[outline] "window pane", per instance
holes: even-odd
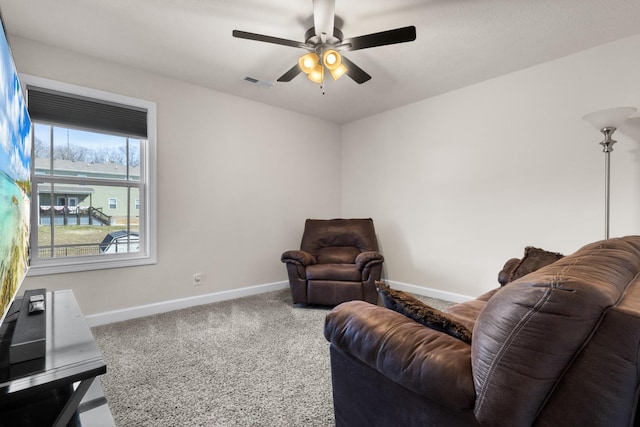
[[[140,181],[141,159],[141,140],[129,138],[128,140],[129,160],[129,181]]]
[[[88,256],[108,253],[139,252],[139,211],[135,205],[135,199],[140,197],[138,188],[133,188],[114,186],[92,186],[37,183],[38,197],[38,258]],[[119,199],[125,201],[130,200],[129,205],[120,202],[115,209],[108,209],[110,201]],[[108,195],[119,195],[115,199]],[[51,200],[56,202],[51,206]]]
[[[111,179],[140,181],[140,140],[126,137],[47,125],[43,124],[35,124],[34,128],[35,174],[51,174],[50,158],[53,152],[54,176],[83,177],[94,179]]]
[[[139,188],[133,187],[129,189],[129,197],[128,201],[129,205],[128,207],[129,211],[128,221],[129,219],[129,225],[131,229],[135,229],[135,231],[139,231],[140,208],[139,204],[140,194]]]

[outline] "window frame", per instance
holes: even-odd
[[[93,270],[139,266],[157,263],[157,144],[157,103],[76,85],[20,73],[20,80],[28,100],[28,87],[32,86],[105,102],[145,109],[147,113],[147,138],[141,142],[140,155],[144,165],[139,178],[144,180],[143,190],[139,194],[141,208],[139,213],[142,217],[140,233],[140,251],[126,253],[40,259],[32,256],[27,275],[32,276]],[[32,254],[38,250],[37,241],[37,215],[31,214],[31,231],[30,241]],[[37,185],[32,185],[31,210],[38,213]],[[36,178],[34,162],[32,162],[31,180]],[[59,182],[65,182],[63,177]]]

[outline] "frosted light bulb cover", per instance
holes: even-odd
[[[308,78],[312,81],[319,84],[323,82],[324,78],[324,67],[318,64],[314,68],[308,75]]]
[[[617,128],[632,114],[637,110],[633,107],[620,107],[618,108],[613,108],[597,111],[586,115],[582,118],[587,121],[598,130],[609,127]]]
[[[343,65],[345,64],[339,64],[341,65],[337,68],[329,71],[331,75],[334,80],[337,80],[349,70]]]
[[[302,71],[306,74],[308,74],[313,71],[317,64],[318,64],[319,58],[316,53],[307,53],[299,58],[299,66]]]
[[[323,52],[323,64],[330,70],[335,70],[339,68],[342,63],[340,55],[336,50],[330,49]]]

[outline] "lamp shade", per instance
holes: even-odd
[[[337,51],[332,49],[327,49],[323,54],[323,64],[330,70],[334,70],[338,68],[342,63],[340,55]]]
[[[633,107],[620,107],[618,108],[613,108],[597,111],[586,115],[582,118],[599,130],[606,128],[617,128],[632,114],[637,110]]]
[[[330,73],[333,79],[337,80],[345,74],[348,70],[345,66],[344,64],[340,64],[340,66],[334,69],[330,69]]]
[[[317,64],[309,74],[308,72],[308,78],[312,81],[319,84],[323,82],[324,78],[324,68],[321,64]]]
[[[311,52],[304,55],[299,58],[299,66],[302,71],[306,74],[310,74],[318,65],[319,59],[318,55],[312,52]]]

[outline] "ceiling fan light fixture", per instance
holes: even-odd
[[[319,59],[318,55],[312,52],[311,52],[304,55],[299,58],[299,66],[302,71],[306,74],[310,74],[318,65]]]
[[[334,69],[330,69],[330,73],[333,79],[337,80],[345,74],[348,70],[346,66],[343,64],[339,64],[341,65]]]
[[[237,38],[303,49],[308,53],[300,56],[297,64],[293,66],[277,79],[278,82],[289,82],[299,74],[304,72],[313,81],[324,82],[324,66],[331,72],[332,76],[335,80],[346,74],[359,85],[370,80],[371,76],[355,64],[346,58],[342,59],[339,51],[351,51],[415,41],[416,37],[416,26],[407,26],[345,39],[340,28],[336,27],[335,0],[313,0],[313,26],[306,31],[304,37],[304,42],[238,30],[232,30],[232,36]],[[343,61],[348,65],[348,69],[343,65]]]
[[[310,71],[312,72],[308,73],[308,78],[315,83],[321,84],[324,80],[324,68],[322,65],[318,64]]]

